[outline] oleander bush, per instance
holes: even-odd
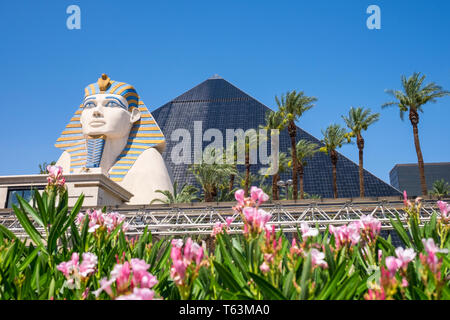
[[[392,299],[450,299],[449,215],[450,207],[446,202],[438,201],[440,212],[434,212],[429,222],[420,221],[420,198],[414,202],[408,201],[405,193],[405,208],[409,218],[406,228],[398,217],[390,221],[403,242],[403,247],[395,248],[390,239],[379,237],[381,224],[375,217],[362,216],[360,220],[341,226],[331,226],[324,232],[319,232],[318,227],[303,223],[291,242],[270,223],[271,215],[258,207],[269,198],[260,188],[252,187],[250,197],[245,199],[243,189],[234,193],[237,203],[233,210],[242,216],[244,227],[242,235],[229,235],[229,230],[232,220],[216,224],[211,233],[213,244],[207,248],[204,240],[198,243],[190,238],[184,239],[164,238],[156,241],[146,228],[139,237],[126,237],[127,226],[124,215],[97,210],[80,211],[83,201],[82,195],[72,209],[68,210],[68,197],[61,168],[49,165],[48,186],[42,194],[35,190],[33,206],[18,196],[18,206],[13,206],[14,213],[29,236],[25,241],[20,239],[0,224],[0,299],[77,299],[84,300],[107,299],[355,299],[377,300]]]

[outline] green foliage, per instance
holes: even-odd
[[[157,190],[154,192],[162,194],[166,197],[162,199],[154,199],[149,203],[152,204],[158,202],[165,204],[186,203],[190,203],[194,201],[200,200],[197,195],[199,191],[198,189],[191,185],[184,184],[179,191],[178,188],[178,184],[176,180],[173,185],[173,191],[165,190]]]
[[[443,179],[439,179],[441,180],[436,180],[433,184],[433,188],[430,192],[430,194],[438,197],[439,198],[445,197],[449,195],[450,193],[450,184]]]
[[[436,99],[439,98],[450,95],[449,91],[444,90],[433,82],[426,85],[423,84],[426,76],[419,73],[415,73],[407,79],[404,75],[401,78],[401,82],[403,91],[399,90],[386,90],[386,92],[394,97],[396,101],[388,102],[382,105],[382,108],[393,106],[397,106],[399,109],[401,118],[403,121],[405,112],[411,111],[416,112],[423,112],[423,105],[429,102],[436,102]]]
[[[348,143],[346,130],[338,124],[333,124],[327,127],[325,131],[322,130],[323,137],[322,142],[325,146],[319,149],[321,151],[329,154],[338,148],[341,148],[344,144]]]
[[[292,244],[281,231],[273,235],[274,239],[280,239],[277,251],[273,252],[276,263],[268,272],[262,272],[261,265],[266,260],[267,250],[274,248],[265,231],[256,237],[250,238],[240,235],[230,235],[226,232],[217,234],[213,244],[205,254],[208,263],[200,268],[185,292],[180,292],[171,276],[171,238],[154,239],[146,227],[138,238],[127,238],[120,225],[110,231],[98,229],[95,233],[89,231],[89,218],[77,225],[75,219],[84,200],[82,195],[73,208],[69,211],[67,192],[56,196],[50,189],[41,195],[37,190],[34,195],[36,206],[32,206],[19,197],[19,206],[13,209],[30,239],[26,241],[19,239],[5,227],[0,226],[0,299],[110,299],[104,291],[97,297],[92,293],[100,287],[100,280],[108,277],[118,260],[142,259],[150,265],[149,272],[157,277],[159,283],[153,288],[157,294],[165,299],[260,299],[275,300],[298,299],[333,300],[357,300],[368,298],[368,289],[374,290],[380,280],[380,268],[386,269],[386,257],[397,255],[390,239],[377,238],[369,247],[361,242],[355,245],[338,249],[335,239],[328,230],[312,237],[302,239],[302,233],[298,233],[300,240]],[[432,239],[442,249],[450,249],[450,237],[441,230],[448,230],[448,222],[434,213],[430,221],[422,222],[411,215],[406,228],[398,217],[390,221],[407,248],[412,248],[417,254],[414,260],[408,264],[407,269],[398,271],[395,282],[401,283],[403,276],[408,285],[403,287],[398,284],[385,294],[387,299],[450,299],[449,285],[450,257],[448,253],[437,253],[439,273],[432,270],[426,259],[429,250],[424,246],[423,239]],[[93,253],[99,258],[95,273],[77,287],[70,289],[64,276],[55,266],[69,260],[74,252],[81,254],[85,252]],[[319,266],[312,254],[313,248],[322,251],[327,266]]]

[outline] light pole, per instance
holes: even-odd
[[[281,180],[278,183],[277,181],[277,186],[282,187],[286,187],[286,200],[289,200],[288,187],[293,184],[293,181],[290,179],[285,182]]]

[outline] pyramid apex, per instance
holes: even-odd
[[[209,80],[220,79],[224,79],[217,74],[214,74],[213,76],[209,78]]]

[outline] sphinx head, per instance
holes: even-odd
[[[135,90],[132,86],[125,83],[111,81],[104,73],[98,80],[96,84],[89,85],[85,90],[85,97],[82,106],[82,112],[80,118],[83,134],[90,137],[101,136],[114,139],[127,137],[133,124],[140,119],[140,112],[137,107],[137,103],[139,98]]]
[[[85,136],[91,136],[91,137],[103,135],[107,138],[111,138],[114,139],[128,137],[133,124],[140,119],[140,112],[138,108],[130,108],[127,100],[121,95],[115,94],[99,93],[101,94],[88,95],[83,102],[83,110],[80,117],[80,121],[82,126],[82,131]]]

